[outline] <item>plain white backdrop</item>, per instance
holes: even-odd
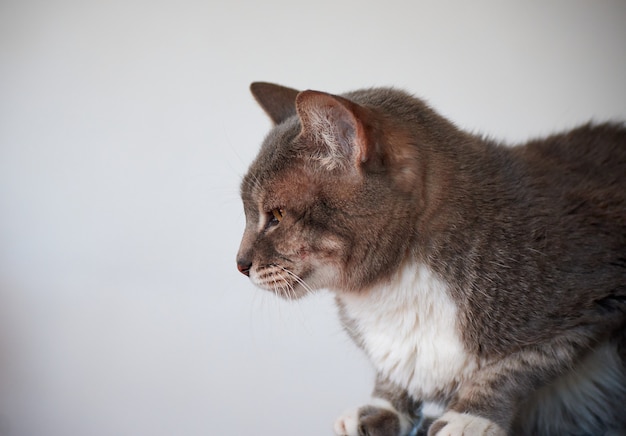
[[[346,408],[366,401],[374,375],[364,356],[341,331],[328,293],[289,305],[254,287],[235,269],[235,257],[244,223],[237,186],[271,124],[248,93],[249,82],[260,80],[339,93],[366,86],[395,85],[415,93],[463,128],[514,143],[591,120],[626,119],[626,3],[622,0],[536,2],[337,1],[91,0],[3,0],[0,4],[0,436],[331,435],[333,418]]]

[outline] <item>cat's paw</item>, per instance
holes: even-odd
[[[346,412],[335,421],[334,428],[335,433],[340,436],[404,436],[408,434],[412,428],[411,422],[399,413],[387,402],[383,400],[378,402],[380,404],[363,406]]]
[[[343,413],[339,418],[337,418],[334,424],[334,430],[336,435],[341,436],[358,436],[358,413],[359,409],[353,409]]]
[[[444,414],[432,424],[428,432],[428,436],[506,436],[506,432],[499,426],[495,423],[487,419],[469,414],[460,413],[452,411],[449,411]]]

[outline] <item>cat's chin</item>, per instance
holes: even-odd
[[[286,300],[291,301],[299,300],[311,294],[316,291],[310,291],[305,289],[299,285],[294,285],[294,287],[289,289],[278,289],[280,290],[272,289],[267,289],[269,290],[279,297]]]

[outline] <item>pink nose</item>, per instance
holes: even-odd
[[[250,262],[242,260],[238,260],[237,263],[237,267],[240,272],[245,275],[248,276],[250,275],[250,269],[252,265]]]

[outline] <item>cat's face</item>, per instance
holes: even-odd
[[[246,226],[238,255],[238,266],[242,272],[247,273],[254,284],[288,299],[300,298],[315,289],[337,287],[344,266],[342,260],[346,257],[349,250],[352,229],[348,228],[339,205],[335,204],[337,198],[345,195],[348,187],[341,184],[330,184],[298,155],[290,145],[298,142],[299,126],[293,121],[275,129],[265,142],[259,155],[242,182],[241,191],[246,219]]]
[[[390,174],[380,152],[374,151],[375,123],[366,124],[369,115],[361,108],[342,98],[312,91],[299,92],[274,85],[258,84],[251,89],[275,124],[240,186],[246,219],[246,226],[237,258],[238,267],[255,285],[289,299],[299,298],[316,289],[327,288],[342,291],[353,291],[361,289],[397,264],[397,260],[405,253],[409,237],[405,230],[410,203],[399,187],[407,174]]]

